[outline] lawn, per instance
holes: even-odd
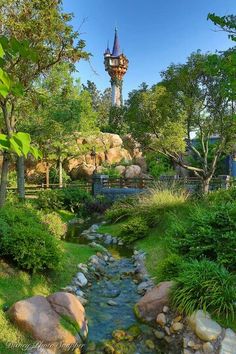
[[[30,343],[30,338],[27,337],[22,333],[8,320],[4,311],[5,306],[10,306],[16,302],[16,301],[36,295],[42,295],[46,296],[61,289],[70,283],[77,270],[77,264],[81,262],[86,262],[90,256],[94,254],[94,249],[88,246],[73,244],[61,241],[61,246],[64,254],[62,271],[45,275],[39,274],[31,275],[25,272],[13,269],[4,262],[0,262],[0,353],[9,354],[18,354],[26,352],[18,348],[9,349],[8,343],[14,344],[25,343]]]

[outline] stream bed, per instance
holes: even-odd
[[[155,328],[139,322],[136,317],[134,311],[134,306],[141,296],[138,292],[138,283],[134,252],[132,248],[111,244],[105,246],[108,252],[105,256],[99,252],[93,257],[88,267],[89,271],[87,275],[89,282],[89,286],[83,291],[87,300],[85,307],[89,329],[88,342],[84,352],[90,354],[94,353],[121,354],[147,354],[151,353],[166,354],[181,354],[179,343],[172,342],[168,343],[164,340],[159,340],[155,334]],[[83,231],[90,225],[80,224],[72,224],[69,228],[67,240],[81,244],[88,244],[92,242]],[[104,245],[101,240],[97,243]]]

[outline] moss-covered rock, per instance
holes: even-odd
[[[135,338],[137,338],[142,332],[139,326],[137,325],[131,325],[133,326],[129,327],[128,332],[128,334]]]

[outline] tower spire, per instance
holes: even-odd
[[[118,35],[118,31],[116,26],[115,31],[114,43],[113,45],[112,56],[117,57],[121,54],[119,42]]]
[[[104,59],[105,69],[108,73],[111,78],[112,96],[112,105],[119,107],[122,105],[122,88],[123,78],[128,68],[128,64],[129,62],[125,55],[121,53],[118,36],[117,29],[115,27],[115,33],[113,49],[111,54],[108,47],[104,54]]]

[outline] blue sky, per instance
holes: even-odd
[[[232,44],[225,33],[217,31],[211,22],[207,20],[207,15],[210,11],[220,15],[236,14],[236,0],[116,0],[64,0],[64,9],[69,12],[73,12],[75,16],[73,23],[75,29],[80,29],[81,37],[86,40],[86,49],[93,54],[90,63],[80,61],[77,67],[82,82],[89,80],[94,81],[100,90],[110,86],[108,74],[104,71],[103,60],[103,55],[108,39],[112,48],[114,33],[114,27],[118,27],[120,45],[130,62],[128,71],[124,79],[124,98],[128,92],[136,88],[144,81],[151,85],[159,81],[159,73],[171,63],[178,63],[183,62],[191,52],[201,49],[203,52],[228,49]]]

